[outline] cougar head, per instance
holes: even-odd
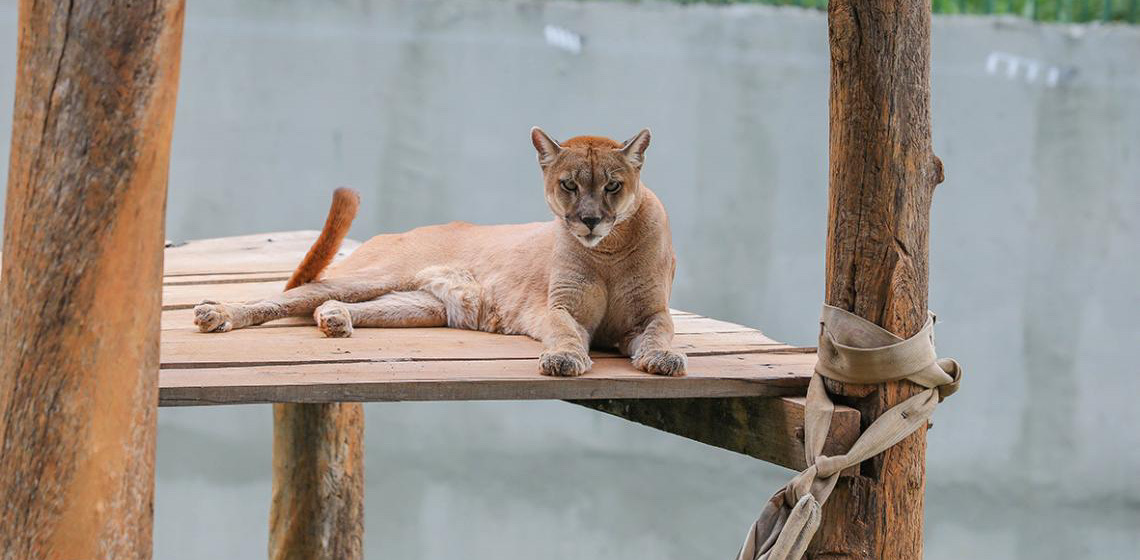
[[[595,247],[620,223],[633,215],[637,207],[640,172],[650,139],[650,130],[644,129],[623,144],[598,136],[580,136],[558,143],[536,126],[530,133],[543,174],[546,200],[553,213],[574,237],[587,248]]]

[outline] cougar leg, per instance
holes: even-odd
[[[195,307],[194,322],[202,332],[224,332],[290,316],[306,315],[313,312],[321,303],[333,299],[350,302],[366,301],[377,298],[393,290],[393,286],[382,282],[341,279],[331,279],[305,284],[286,291],[277,296],[254,302],[240,303],[220,303],[207,300]]]
[[[356,303],[350,303],[334,300],[325,301],[314,311],[314,317],[321,332],[330,337],[350,337],[354,327],[381,327],[385,328],[416,327],[438,327],[447,326],[447,312],[445,304],[433,295],[422,291],[404,291],[388,293],[374,300]]]

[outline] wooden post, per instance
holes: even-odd
[[[270,519],[269,556],[271,560],[362,560],[364,475],[363,470],[363,440],[364,418],[362,405],[357,403],[336,403],[332,404],[274,404],[273,491]]]
[[[154,454],[165,204],[169,151],[178,82],[183,14],[183,0],[148,2],[31,2],[20,2],[18,66],[0,285],[0,557],[7,559],[138,559],[151,557]]]
[[[923,326],[927,311],[929,209],[934,188],[942,179],[942,167],[931,148],[930,85],[930,4],[928,0],[834,0],[828,5],[831,56],[829,220],[826,265],[826,302],[847,309],[903,337],[909,337]],[[925,427],[862,467],[861,476],[842,479],[824,509],[822,527],[808,552],[810,558],[884,560],[917,560],[922,557],[923,497],[925,478]],[[864,427],[893,405],[919,391],[908,381],[869,387],[828,382],[828,388],[842,403],[861,410]]]

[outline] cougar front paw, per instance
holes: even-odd
[[[194,308],[194,324],[198,327],[201,332],[206,333],[217,332],[217,333],[230,331],[233,327],[233,318],[226,306],[217,302],[206,300],[201,303]]]
[[[327,337],[333,338],[350,337],[353,331],[351,316],[349,310],[339,301],[327,301],[315,310],[314,317],[321,332]]]
[[[566,377],[580,376],[590,369],[592,362],[587,354],[571,351],[547,351],[540,354],[540,366],[542,374],[551,376]]]
[[[668,376],[684,376],[687,368],[687,359],[684,354],[671,350],[650,350],[633,357],[633,364],[638,369],[652,374]]]

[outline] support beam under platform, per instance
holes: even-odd
[[[726,398],[576,400],[569,402],[620,417],[646,426],[796,470],[806,469],[803,437],[804,399],[800,397],[766,398],[732,397]],[[852,408],[837,405],[824,452],[829,455],[841,454],[850,448],[859,435],[860,413]]]

